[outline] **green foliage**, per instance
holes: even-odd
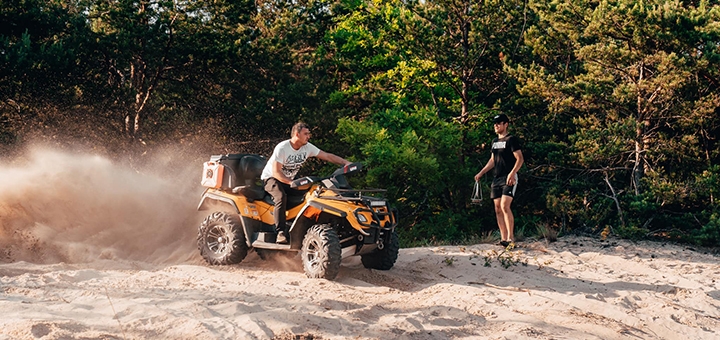
[[[365,186],[386,188],[388,198],[396,201],[401,217],[401,227],[403,231],[400,235],[403,245],[415,245],[448,242],[453,243],[460,242],[496,228],[492,203],[476,208],[468,208],[472,179],[479,168],[478,163],[461,164],[463,148],[463,139],[480,140],[481,135],[487,144],[490,138],[485,129],[467,131],[459,124],[444,121],[429,109],[415,108],[407,111],[385,110],[363,120],[340,119],[337,132],[348,146],[347,152],[358,156],[368,167]],[[483,161],[487,161],[488,153],[481,156]]]
[[[84,81],[82,77],[87,66],[94,66],[82,62],[87,56],[85,48],[88,44],[83,15],[72,8],[78,3],[72,0],[66,5],[56,1],[29,0],[23,1],[11,0],[4,1],[0,9],[0,74],[0,95],[3,101],[9,98],[21,104],[41,96],[43,100],[65,103],[75,99],[76,87]]]
[[[715,195],[700,189],[699,182],[714,188],[705,178],[712,178],[712,170],[700,175],[708,165],[718,163],[717,153],[706,131],[717,131],[718,88],[702,74],[717,74],[717,68],[711,65],[718,52],[716,47],[708,49],[706,41],[718,39],[718,9],[700,2],[696,7],[687,3],[663,1],[637,2],[623,0],[610,2],[586,1],[532,2],[531,6],[540,20],[527,31],[526,42],[533,49],[534,63],[510,65],[505,69],[518,80],[522,106],[547,110],[542,121],[571,121],[572,126],[561,125],[537,136],[567,136],[567,140],[558,140],[562,152],[537,174],[552,181],[538,186],[544,189],[548,210],[571,227],[598,232],[607,225],[614,225],[613,232],[623,237],[642,238],[652,235],[671,235],[673,230],[692,230],[696,224],[683,223],[677,216],[689,211],[702,214],[708,209],[700,202]],[[545,143],[538,142],[533,145],[545,158],[551,154]]]
[[[631,225],[627,226],[619,226],[614,229],[616,236],[627,239],[634,240],[641,240],[646,238],[650,234],[648,229],[636,226],[637,225]]]
[[[717,198],[720,193],[720,165],[712,165],[705,170],[699,173],[695,177],[695,184],[696,190],[699,196],[705,199],[713,200]]]
[[[417,109],[409,111],[386,110],[364,120],[340,119],[337,132],[350,147],[353,154],[359,154],[368,169],[366,180],[368,186],[386,188],[390,198],[398,202],[398,206],[401,216],[405,217],[405,225],[413,225],[412,232],[402,233],[402,237],[409,242],[420,242],[424,239],[456,240],[460,237],[463,223],[467,218],[455,211],[453,201],[444,201],[440,198],[449,191],[456,190],[457,169],[447,165],[456,163],[461,149],[462,133],[457,126],[440,120],[428,109]],[[471,178],[471,174],[465,174],[466,178]]]
[[[457,260],[456,258],[451,256],[452,257],[445,257],[445,260],[444,258],[443,263],[448,266],[453,266],[454,264]]]
[[[544,239],[548,242],[556,242],[560,232],[547,224],[539,224],[537,225],[536,226],[536,231],[538,238],[543,239]]]
[[[716,211],[710,217],[708,222],[698,231],[694,233],[694,239],[697,244],[704,246],[717,247],[720,242],[720,213]]]
[[[387,196],[398,204],[403,245],[465,242],[497,230],[492,204],[469,205],[473,177],[488,160],[493,131],[488,119],[501,111],[512,117],[511,133],[521,138],[526,165],[521,169],[519,190],[513,204],[518,234],[552,236],[552,232],[612,233],[627,238],[661,237],[707,245],[717,243],[720,148],[715,136],[720,135],[720,48],[720,7],[710,2],[591,0],[457,2],[453,1],[327,1],[323,0],[215,1],[8,0],[0,8],[0,143],[11,144],[37,134],[52,140],[63,133],[96,144],[109,144],[138,113],[141,136],[146,145],[188,140],[206,134],[227,153],[250,144],[254,152],[269,153],[269,145],[286,137],[291,124],[302,119],[314,126],[314,142],[323,149],[366,164],[367,175],[358,186],[388,188]]]
[[[500,252],[493,250],[489,251],[484,257],[484,267],[491,267],[493,261],[497,261],[503,269],[507,269],[513,266],[520,264],[527,267],[528,262],[521,252],[514,250],[510,246]]]
[[[444,137],[435,129],[421,126],[424,118],[430,118],[425,111],[420,111],[415,115],[397,111],[388,110],[377,116],[377,122],[367,120],[361,121],[346,119],[340,120],[337,132],[342,136],[344,141],[356,148],[370,168],[368,172],[368,184],[394,188],[391,192],[398,194],[397,199],[406,200],[400,193],[406,193],[410,195],[417,195],[414,189],[409,193],[410,186],[423,187],[427,190],[438,190],[436,183],[440,181],[440,170],[437,159],[432,151],[436,151],[438,147],[449,146],[453,145],[440,145],[444,140],[453,141]],[[397,184],[403,185],[397,188]]]

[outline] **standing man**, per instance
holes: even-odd
[[[263,170],[261,177],[264,183],[264,188],[273,198],[275,204],[274,209],[275,228],[278,234],[276,242],[286,244],[289,240],[288,230],[286,224],[287,192],[291,190],[290,184],[306,160],[310,157],[315,157],[339,165],[346,165],[351,162],[333,154],[324,152],[309,142],[311,135],[308,124],[300,122],[292,126],[291,139],[280,142],[274,149],[273,153]]]
[[[524,161],[519,140],[517,137],[513,136],[508,133],[509,119],[506,114],[500,114],[493,117],[494,130],[498,137],[493,140],[492,147],[492,154],[489,160],[479,173],[475,174],[475,180],[478,181],[486,173],[494,168],[494,178],[492,183],[490,196],[494,203],[495,211],[498,225],[501,235],[501,240],[500,244],[505,247],[514,243],[514,217],[510,207],[516,190],[518,178],[517,173]]]

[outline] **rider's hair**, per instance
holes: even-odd
[[[292,137],[297,134],[298,134],[305,128],[310,129],[310,126],[307,124],[303,122],[297,122],[292,128],[291,133],[291,137]]]

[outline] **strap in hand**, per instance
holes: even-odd
[[[471,197],[471,203],[474,204],[481,204],[483,198],[482,195],[482,191],[480,187],[479,181],[476,181],[474,185],[473,191]]]

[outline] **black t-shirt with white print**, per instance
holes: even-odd
[[[512,135],[508,135],[502,138],[494,138],[492,145],[492,151],[494,162],[494,174],[496,178],[507,176],[515,165],[517,161],[513,153],[514,151],[521,150],[520,142],[518,138]]]

